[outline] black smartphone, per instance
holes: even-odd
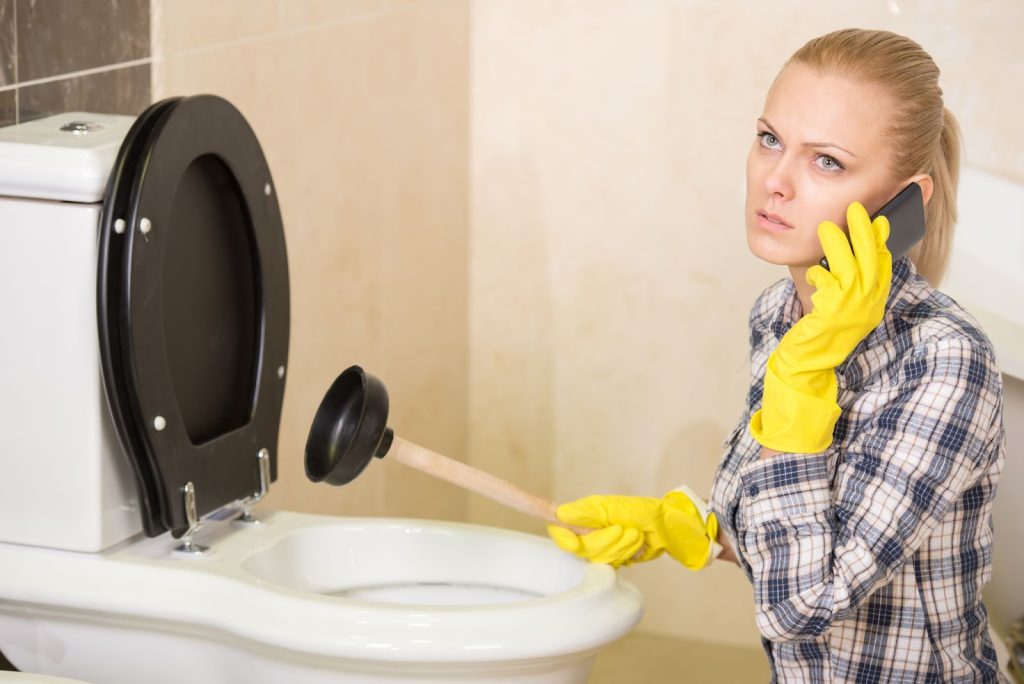
[[[923,199],[920,186],[916,182],[912,182],[895,196],[871,217],[872,221],[879,215],[883,215],[888,219],[890,226],[890,234],[887,242],[887,246],[894,262],[909,251],[925,234],[925,216]],[[823,257],[819,263],[824,269],[829,270],[827,259]]]

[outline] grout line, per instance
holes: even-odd
[[[150,25],[149,38],[149,53],[151,60],[149,71],[150,90],[149,95],[149,102],[154,104],[156,94],[162,90],[161,84],[157,84],[158,71],[157,67],[160,57],[164,51],[161,36],[160,28],[163,22],[162,3],[151,1],[148,8]]]
[[[280,1],[275,3],[276,9],[276,27],[273,33],[280,33],[284,25],[284,14],[283,5]]]
[[[177,51],[170,54],[161,55],[161,58],[170,57],[189,56],[222,49],[254,44],[282,37],[292,37],[306,33],[328,30],[352,24],[364,23],[404,11],[404,8],[386,8],[326,22],[314,23],[286,29],[280,29],[280,13],[277,30],[271,31],[226,41],[208,44]]]
[[[152,58],[148,57],[140,59],[123,62],[121,63],[61,74],[49,77],[31,80],[0,88],[0,92],[7,90],[49,83],[68,79],[75,78],[149,64]]]
[[[175,57],[198,54],[226,48],[257,43],[270,39],[282,37],[292,37],[309,32],[316,32],[375,20],[393,14],[403,12],[405,8],[388,7],[383,9],[350,16],[332,21],[304,25],[281,30],[281,14],[278,8],[278,29],[272,32],[191,48],[173,53]],[[152,32],[150,57],[47,77],[19,83],[17,81],[17,53],[15,53],[15,84],[0,87],[0,93],[14,89],[17,104],[19,88],[37,85],[148,64],[152,67],[168,55],[157,55],[154,49]],[[15,50],[17,47],[17,31],[15,31]],[[14,3],[16,22],[17,1]],[[16,109],[16,123],[19,114]],[[151,90],[154,85],[151,78]]]

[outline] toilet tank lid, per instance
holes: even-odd
[[[67,112],[0,129],[0,196],[48,199],[88,203],[101,201],[118,151],[135,118],[130,116],[81,112]]]

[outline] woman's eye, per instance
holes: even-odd
[[[757,134],[760,139],[760,144],[764,147],[771,149],[774,149],[780,146],[780,142],[776,136],[770,132],[764,131]]]
[[[831,172],[843,170],[844,166],[839,161],[832,157],[827,155],[821,155],[818,157],[819,167],[823,169]]]

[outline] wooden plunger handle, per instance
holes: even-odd
[[[395,436],[389,452],[390,457],[408,466],[471,491],[523,513],[569,529],[580,535],[595,531],[593,529],[570,525],[559,521],[555,514],[556,504],[548,500],[530,493],[502,479],[473,467],[439,454]]]

